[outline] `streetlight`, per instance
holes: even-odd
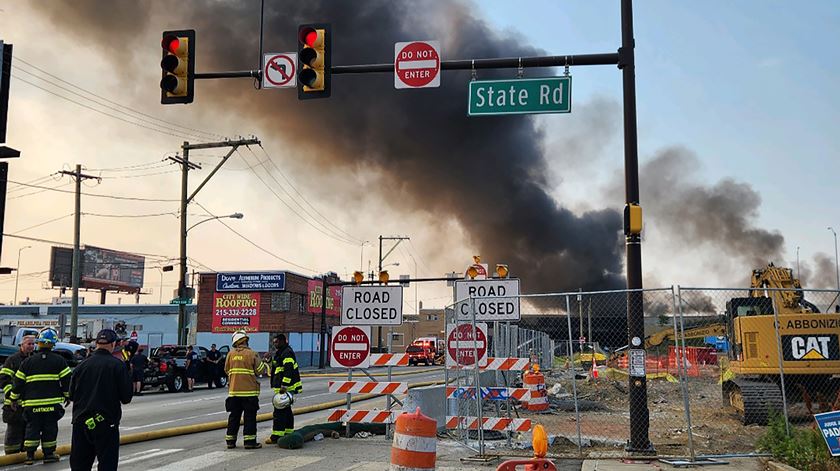
[[[799,278],[801,283],[800,269],[800,262],[799,264],[800,259],[799,256],[800,246],[796,246],[796,260],[797,274],[797,278],[798,280]]]
[[[201,221],[189,227],[186,232],[188,232],[196,226],[206,222],[215,220],[228,218],[233,219],[243,219],[244,215],[238,212],[229,215],[221,216],[214,216]]]
[[[19,270],[21,254],[22,251],[29,248],[33,248],[30,246],[24,246],[19,249],[17,262],[15,282],[15,288],[13,305],[17,305],[18,284],[19,280],[19,275],[20,271]]]
[[[159,294],[159,304],[164,304],[162,303],[163,285],[163,273],[165,272],[169,272],[174,270],[174,266],[172,265],[168,265],[159,268],[160,273],[161,277],[160,287]]]
[[[840,291],[840,262],[838,262],[838,256],[837,233],[830,225],[827,229],[831,231],[834,237],[835,253],[835,263],[836,267],[837,287]]]
[[[363,241],[361,245],[360,263],[360,267],[359,272],[363,271],[363,258],[364,246],[370,244],[370,241]]]

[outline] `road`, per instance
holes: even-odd
[[[135,397],[129,405],[123,407],[123,416],[120,428],[122,434],[146,432],[173,427],[223,420],[227,417],[224,407],[227,389],[211,389],[201,386],[191,393],[146,392],[143,396]],[[312,405],[342,399],[347,396],[341,394],[336,394],[328,392],[328,381],[333,380],[341,380],[341,377],[303,377],[303,393],[296,398],[295,407]],[[443,379],[443,369],[433,372],[423,372],[394,377],[394,381],[421,382]],[[70,444],[72,405],[59,423],[58,444]],[[270,412],[272,392],[267,378],[261,378],[260,413]],[[405,368],[401,367],[398,371],[403,372],[412,370],[425,371],[429,368],[417,367]],[[381,382],[384,377],[375,378]],[[360,376],[357,372],[354,377]]]

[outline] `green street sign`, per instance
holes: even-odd
[[[185,299],[175,298],[170,301],[170,304],[176,305],[185,304],[190,304],[192,303],[192,299]]]
[[[523,114],[561,113],[569,113],[571,109],[571,76],[541,78],[475,81],[469,82],[468,116]]]

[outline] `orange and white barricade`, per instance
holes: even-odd
[[[409,355],[404,353],[372,353],[370,356],[370,367],[389,366],[409,366]]]
[[[435,469],[436,463],[436,442],[437,422],[433,419],[422,414],[419,406],[414,413],[404,413],[397,416],[391,452],[391,458],[390,471],[418,471]]]
[[[334,393],[363,393],[386,394],[406,394],[408,391],[408,382],[377,382],[355,381],[329,381],[329,392]]]
[[[490,357],[488,360],[487,365],[481,368],[485,370],[495,370],[500,371],[523,370],[527,370],[530,362],[528,358],[504,357]]]
[[[396,413],[388,411],[368,410],[333,409],[330,413],[327,422],[365,423],[393,423]]]
[[[531,419],[517,419],[493,417],[482,417],[481,421],[481,429],[486,430],[522,432],[526,432],[530,430],[531,426]],[[478,430],[479,421],[477,417],[461,416],[447,416],[446,429],[457,429]]]
[[[525,404],[527,410],[536,411],[546,411],[549,407],[547,393],[545,385],[545,378],[543,374],[539,372],[539,367],[534,364],[534,371],[530,372],[526,372],[523,376],[523,380],[524,386],[530,390],[531,396],[526,405]]]
[[[510,399],[524,402],[530,400],[531,396],[530,390],[526,388],[482,387],[482,399],[493,400],[501,400]],[[475,387],[458,387],[448,386],[446,389],[446,399],[475,399]]]

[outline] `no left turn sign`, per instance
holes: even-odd
[[[395,44],[395,88],[399,89],[414,88],[434,88],[440,86],[440,41],[415,41],[413,42],[399,42]]]
[[[264,55],[263,59],[262,88],[293,88],[297,86],[296,79],[297,72],[296,68],[297,60],[297,53],[269,53]]]

